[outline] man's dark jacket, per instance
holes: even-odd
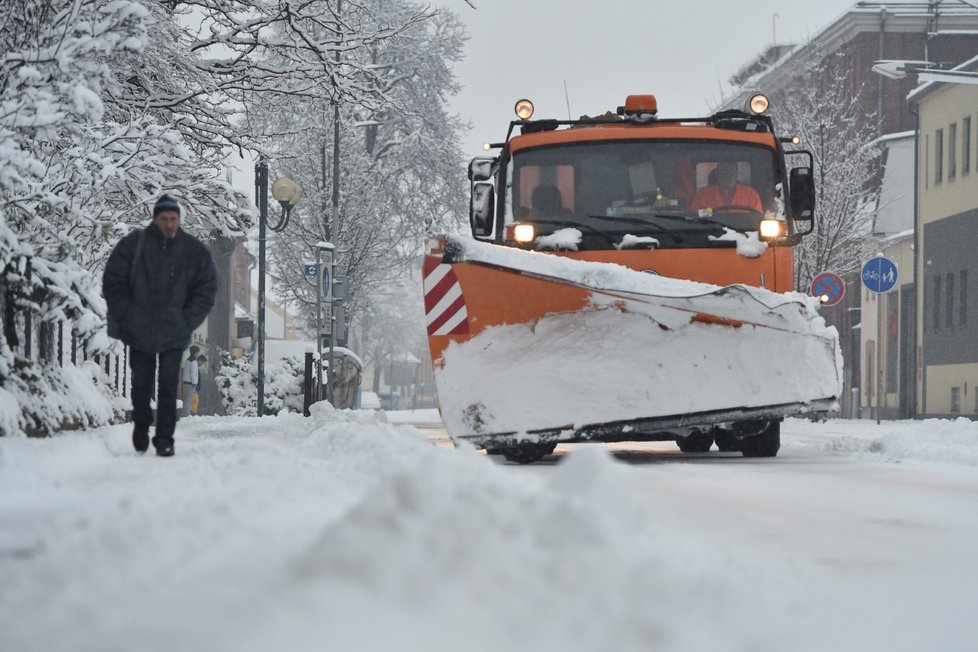
[[[167,240],[153,223],[146,228],[145,241],[133,274],[132,264],[137,248],[139,231],[128,234],[114,248],[108,260],[103,277],[103,292],[110,316],[119,323],[120,339],[132,348],[149,353],[187,348],[192,332],[201,324],[215,304],[217,285],[216,271],[209,251],[199,240],[179,229],[173,239]]]

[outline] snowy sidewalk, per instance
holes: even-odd
[[[498,464],[472,451],[433,447],[415,426],[385,424],[366,411],[259,419],[191,418],[179,423],[176,457],[165,460],[133,453],[126,425],[38,440],[0,438],[0,650],[22,652],[209,651],[666,650],[913,650],[926,640],[946,651],[972,649],[969,615],[976,601],[978,526],[978,465],[975,423],[896,423],[881,436],[865,422],[791,423],[783,455],[775,460],[692,459],[645,466],[615,463],[602,446],[579,447],[556,464],[530,468]],[[911,492],[891,506],[884,499],[898,490]]]

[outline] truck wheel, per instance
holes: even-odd
[[[759,433],[744,437],[739,442],[739,448],[744,457],[773,457],[777,455],[780,447],[780,421],[770,421]]]
[[[708,452],[713,444],[714,438],[712,434],[708,431],[703,431],[695,430],[685,437],[677,437],[676,442],[681,451],[685,453],[701,453]]]
[[[713,436],[719,452],[736,452],[740,451],[739,442],[736,438],[732,430],[716,427],[713,430]]]
[[[547,443],[537,443],[523,444],[515,447],[497,450],[507,461],[520,464],[530,464],[539,460],[553,453],[556,447],[556,442],[551,442]]]

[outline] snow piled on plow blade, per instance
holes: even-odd
[[[689,413],[691,425],[697,425],[696,413],[836,399],[840,395],[842,362],[837,332],[817,314],[818,300],[796,293],[780,294],[747,286],[720,287],[637,272],[614,264],[585,262],[450,237],[443,262],[487,266],[504,273],[518,274],[560,285],[571,285],[589,291],[591,304],[583,311],[546,314],[530,322],[491,326],[467,340],[449,344],[435,373],[445,427],[453,437],[484,440],[486,435],[556,429],[566,430],[560,439],[574,439],[573,431],[584,426]]]

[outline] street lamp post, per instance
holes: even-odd
[[[261,159],[255,168],[256,200],[259,210],[258,299],[257,386],[257,415],[262,417],[264,405],[265,320],[265,285],[266,229],[270,228],[273,232],[281,232],[287,227],[291,210],[299,201],[301,194],[299,186],[291,180],[283,177],[276,180],[272,186],[273,197],[278,200],[282,208],[282,214],[278,223],[273,226],[267,225],[268,211],[268,163]]]
[[[872,71],[888,79],[897,80],[903,79],[908,74],[916,74],[920,83],[935,82],[968,84],[978,84],[978,73],[970,71],[952,70],[945,70],[934,67],[935,64],[928,61],[908,60],[877,60],[872,67]]]

